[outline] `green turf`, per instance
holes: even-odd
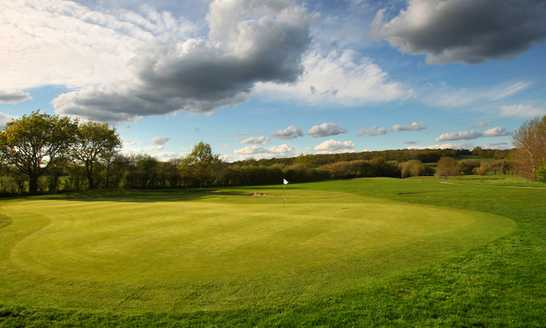
[[[226,326],[235,325],[281,326],[322,325],[503,325],[540,326],[544,321],[546,263],[545,254],[546,191],[539,185],[528,185],[520,181],[489,179],[458,179],[440,183],[435,178],[401,180],[389,179],[362,179],[290,186],[284,194],[280,188],[244,188],[206,192],[137,193],[33,198],[3,201],[0,206],[0,305],[0,325],[123,325],[132,326],[169,325],[193,326],[198,325]],[[251,196],[256,190],[265,195]]]

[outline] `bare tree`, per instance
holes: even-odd
[[[533,180],[537,179],[540,172],[545,169],[546,165],[546,115],[542,118],[537,118],[524,123],[515,133],[513,142],[516,149],[514,154],[514,158],[516,162],[516,169],[519,174],[529,179]]]
[[[443,157],[438,161],[437,166],[437,173],[436,171],[437,176],[446,178],[449,176],[455,176],[459,175],[459,170],[457,161],[453,158],[449,157]]]

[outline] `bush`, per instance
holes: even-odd
[[[466,160],[460,160],[458,164],[460,173],[464,175],[472,175],[477,173],[479,168],[481,165],[482,161],[473,159],[468,159]]]

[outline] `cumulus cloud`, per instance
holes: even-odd
[[[427,63],[442,63],[455,62],[478,63],[491,58],[500,58],[514,56],[526,50],[534,44],[546,40],[546,5],[543,0],[517,0],[509,1],[487,0],[410,0],[407,7],[395,17],[389,20],[385,20],[385,10],[379,11],[374,19],[373,28],[374,34],[385,39],[392,45],[399,48],[402,52],[416,54],[426,54]]]
[[[31,98],[30,94],[22,90],[0,90],[0,104],[14,104],[30,100]]]
[[[391,80],[387,73],[369,59],[351,50],[338,51],[333,50],[326,54],[315,51],[308,52],[303,61],[303,75],[294,83],[289,84],[267,83],[259,83],[256,87],[256,92],[276,99],[279,97],[314,104],[332,103],[344,105],[357,105],[386,102],[410,98],[414,95],[412,90],[398,82]]]
[[[207,38],[190,38],[183,41],[168,42],[150,47],[141,53],[133,60],[134,80],[127,83],[117,83],[88,87],[61,95],[54,100],[54,107],[58,113],[81,116],[99,120],[124,120],[135,117],[169,113],[179,111],[210,112],[217,108],[237,104],[244,101],[257,82],[287,83],[296,81],[302,71],[302,57],[310,43],[309,20],[304,9],[287,0],[276,0],[265,2],[249,0],[222,1],[217,0],[212,2],[207,16],[209,33]]]
[[[508,136],[512,134],[504,128],[500,127],[495,127],[484,131],[482,134],[485,137],[493,137]]]
[[[285,144],[278,145],[268,148],[256,145],[250,145],[239,149],[234,151],[234,153],[243,159],[253,158],[258,159],[279,157],[283,157],[294,156],[295,148],[289,145]]]
[[[469,143],[461,144],[445,143],[441,143],[443,144],[435,144],[420,148],[421,149],[470,149],[474,148],[474,145]]]
[[[349,141],[338,141],[331,139],[326,141],[325,141],[314,147],[314,150],[319,154],[324,154],[343,153],[356,152],[355,146],[352,141],[348,140]]]
[[[426,126],[422,123],[418,122],[413,122],[407,125],[396,124],[392,126],[392,131],[396,132],[413,131],[418,131],[425,130]]]
[[[501,106],[500,111],[500,115],[507,117],[530,118],[538,117],[546,115],[546,107],[539,106],[530,104],[514,104],[508,105]]]
[[[344,129],[335,124],[335,123],[326,122],[311,127],[307,133],[313,137],[324,137],[337,135],[346,133],[347,131]]]
[[[242,144],[259,145],[263,145],[268,143],[270,139],[264,136],[258,136],[256,137],[251,137],[245,138],[240,141]]]
[[[508,136],[512,134],[504,128],[500,127],[496,127],[483,131],[477,131],[473,130],[454,132],[450,132],[442,133],[437,139],[437,141],[451,141],[466,140],[470,140],[477,139],[483,137],[497,137]]]
[[[361,136],[379,136],[384,135],[388,133],[397,132],[420,131],[427,129],[426,125],[420,122],[412,122],[408,124],[394,124],[391,128],[379,127],[366,128],[360,129],[359,134]]]
[[[105,83],[132,78],[129,64],[140,48],[157,40],[166,42],[172,39],[187,37],[194,33],[196,27],[187,20],[164,11],[159,11],[147,6],[134,11],[120,9],[104,11],[95,10],[73,1],[43,0],[13,0],[0,2],[0,38],[3,42],[0,48],[0,60],[3,64],[3,69],[0,75],[0,89],[10,88],[25,89],[45,85],[67,85],[71,87],[79,87],[91,84]]]
[[[382,127],[373,127],[371,128],[364,128],[359,130],[359,136],[379,136],[387,134],[389,131],[389,129]]]
[[[287,127],[287,128],[279,130],[273,133],[273,136],[280,139],[293,139],[304,136],[303,131],[303,130],[293,125],[291,125]]]
[[[122,139],[122,145],[121,152],[125,155],[129,156],[138,155],[148,155],[153,157],[161,161],[168,161],[182,157],[185,153],[179,152],[165,151],[164,149],[169,140],[163,140],[168,138],[157,137],[159,138],[153,138],[151,144],[145,144],[134,140]]]
[[[505,150],[513,148],[512,144],[507,142],[500,142],[498,143],[490,143],[479,146],[482,148],[489,149],[494,149]]]

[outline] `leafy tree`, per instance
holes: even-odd
[[[538,118],[527,122],[514,134],[514,140],[513,142],[516,148],[514,157],[517,163],[517,170],[520,175],[532,180],[537,179],[541,168],[546,165],[546,115],[541,119]]]
[[[72,149],[72,153],[73,157],[84,165],[89,188],[92,189],[96,188],[96,170],[100,163],[109,164],[110,160],[121,146],[121,141],[115,130],[110,128],[106,123],[87,122],[79,125],[76,136],[76,141]]]
[[[191,177],[192,181],[192,184],[196,184],[202,187],[209,186],[214,183],[220,168],[222,167],[222,162],[217,154],[213,154],[212,150],[210,145],[202,142],[196,144],[190,154],[184,158],[182,160],[179,166],[179,169],[183,178]]]
[[[68,118],[44,113],[37,111],[29,115],[25,115],[18,119],[13,120],[6,125],[5,129],[0,132],[0,154],[8,164],[14,166],[20,174],[24,175],[28,178],[29,184],[29,193],[36,193],[38,190],[38,179],[60,158],[65,156],[69,148],[73,144],[77,129],[77,124]]]
[[[459,175],[459,170],[457,162],[454,158],[450,157],[443,157],[438,161],[437,168],[437,174],[439,177],[443,177],[447,178],[449,176],[455,176]]]

